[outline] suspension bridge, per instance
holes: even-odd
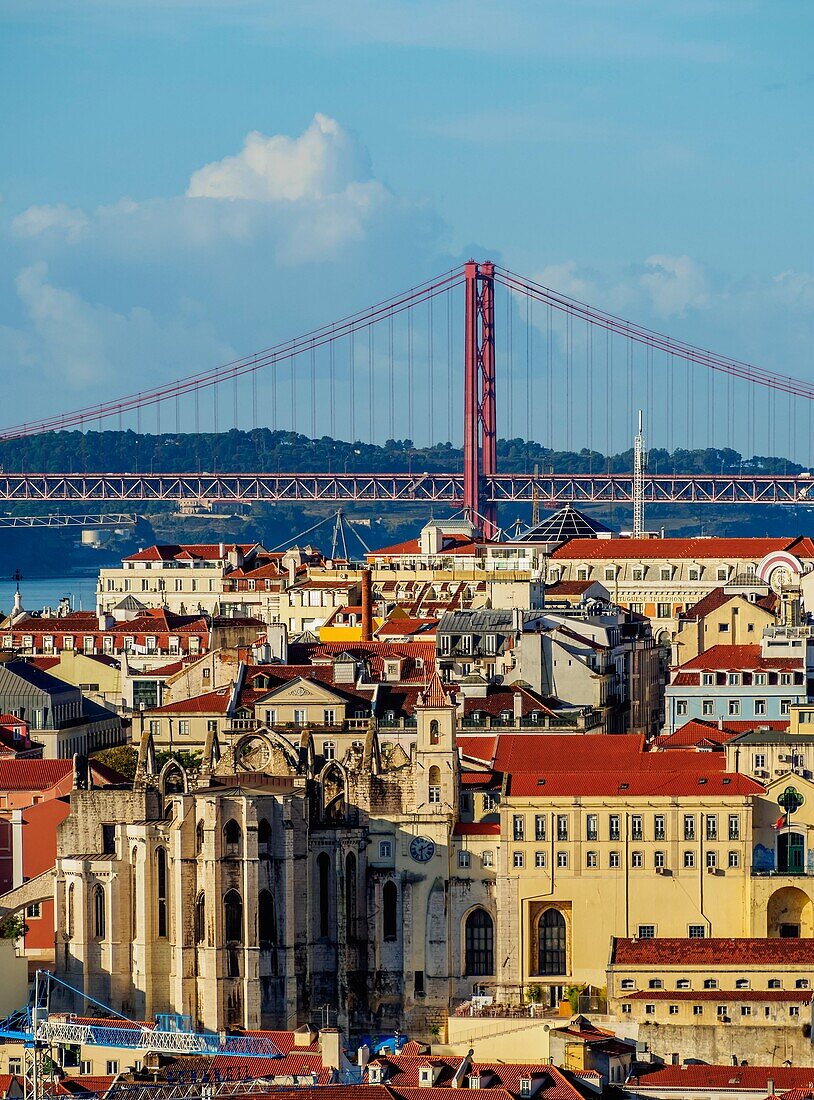
[[[681,504],[798,504],[814,497],[814,483],[806,473],[776,475],[753,460],[717,473],[645,472],[637,489],[632,473],[499,472],[497,435],[511,442],[515,468],[531,440],[542,440],[549,449],[609,455],[629,450],[635,431],[635,409],[645,409],[644,436],[671,451],[743,447],[746,454],[784,452],[811,467],[814,384],[697,347],[595,308],[492,263],[470,261],[400,295],[246,357],[119,398],[0,429],[5,461],[0,476],[0,502],[125,502],[135,509],[149,502],[354,502],[440,504],[463,510],[491,533],[497,529],[497,507],[510,502],[632,503],[638,491],[645,502]],[[64,432],[126,432],[155,436],[164,446],[238,427],[252,433],[260,428],[378,444],[403,436],[413,446],[462,445],[461,469],[439,473],[267,472],[258,453],[256,468],[247,472],[109,472],[99,455],[84,455],[82,472],[33,472],[43,453],[40,438]]]

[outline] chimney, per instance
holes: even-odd
[[[767,1092],[768,1096],[775,1096],[775,1083],[774,1079],[770,1078],[767,1081]]]
[[[522,716],[522,694],[517,690],[513,695],[513,715],[515,724],[519,726]]]
[[[368,642],[372,640],[373,628],[372,585],[372,575],[369,568],[362,569],[361,584],[361,602],[362,610],[361,623],[362,627],[361,638],[362,642]]]
[[[319,1037],[323,1067],[337,1070],[341,1068],[342,1038],[340,1031],[335,1028],[325,1028],[320,1031]]]

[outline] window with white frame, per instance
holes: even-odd
[[[715,708],[714,707],[714,701],[710,699],[704,699],[702,702],[702,716],[710,716],[714,715]]]
[[[595,851],[588,851],[586,854],[586,868],[598,868],[598,853]]]
[[[568,853],[560,850],[557,854],[557,867],[562,869],[568,867]]]
[[[535,867],[538,869],[544,869],[546,866],[546,853],[542,851],[535,851]]]
[[[692,924],[688,926],[688,938],[701,939],[706,937],[706,926],[702,924]]]
[[[483,867],[490,868],[494,866],[494,854],[493,850],[487,849],[482,852],[481,861]]]
[[[515,869],[519,869],[524,867],[524,853],[516,850],[513,854],[513,865]]]
[[[391,859],[393,854],[392,840],[383,840],[379,842],[379,859]]]
[[[466,869],[470,867],[470,852],[461,850],[458,854],[458,868]]]
[[[676,701],[676,715],[679,717],[685,717],[688,713],[688,701],[685,699],[680,699]]]

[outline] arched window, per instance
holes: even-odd
[[[157,890],[157,933],[159,937],[166,937],[168,933],[167,875],[167,857],[165,848],[158,848],[156,854]]]
[[[259,891],[258,900],[258,936],[261,949],[267,949],[277,945],[277,929],[274,899],[271,893],[266,889]]]
[[[345,863],[345,904],[346,928],[349,937],[356,937],[357,907],[357,870],[356,859],[353,853],[348,853]]]
[[[271,854],[272,838],[272,829],[268,820],[264,818],[260,822],[258,826],[258,854],[260,858],[270,858]]]
[[[195,903],[195,942],[200,945],[205,942],[206,922],[205,896],[202,891],[198,896]]]
[[[73,938],[74,932],[74,903],[75,889],[72,882],[68,888],[66,898],[66,934],[69,939]]]
[[[317,862],[319,885],[319,924],[321,937],[328,937],[330,925],[330,879],[331,865],[330,856],[324,852],[318,856]]]
[[[94,889],[93,896],[94,932],[95,937],[100,939],[104,938],[106,928],[105,895],[102,885],[98,885]]]
[[[434,719],[430,722],[429,733],[429,741],[430,745],[438,745],[440,742],[440,730],[438,721]]]
[[[204,844],[204,824],[203,819],[197,822],[196,831],[196,852],[199,856],[202,853]]]
[[[226,944],[240,944],[243,940],[243,905],[239,892],[230,889],[224,897],[224,935]]]
[[[477,908],[470,913],[466,920],[465,929],[465,972],[467,976],[493,975],[494,971],[494,931],[492,918],[483,908]]]
[[[566,926],[565,919],[559,910],[551,908],[545,911],[539,922],[538,974],[543,975],[562,975],[566,973]]]
[[[384,941],[397,941],[398,921],[397,915],[398,907],[398,896],[396,884],[389,879],[384,885],[382,891],[382,932]]]
[[[441,800],[441,777],[440,770],[438,766],[433,765],[429,770],[428,777],[428,800],[430,804],[440,804]]]
[[[240,827],[234,819],[230,819],[226,824],[223,831],[224,841],[224,853],[227,858],[235,858],[239,857],[240,853],[242,834]]]
[[[327,768],[323,778],[323,807],[324,817],[327,822],[340,823],[344,821],[345,815],[345,784],[344,775],[340,767],[332,766]]]

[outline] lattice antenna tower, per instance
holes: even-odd
[[[633,492],[633,538],[641,538],[644,534],[644,472],[646,460],[645,440],[643,430],[643,412],[638,410],[638,428],[634,443]]]

